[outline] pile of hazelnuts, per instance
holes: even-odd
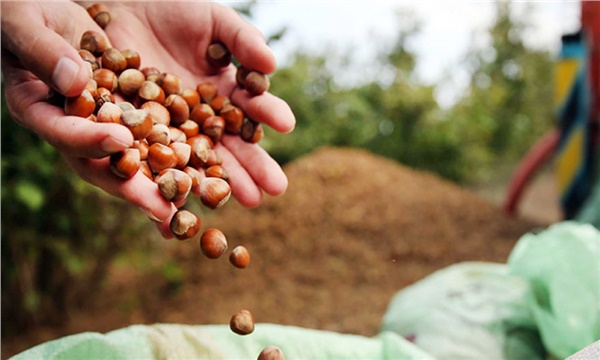
[[[91,121],[121,124],[130,130],[134,138],[133,146],[110,156],[110,167],[115,176],[127,180],[139,171],[157,184],[160,192],[165,199],[177,205],[183,204],[190,192],[198,193],[202,204],[210,209],[217,209],[227,202],[231,194],[228,172],[221,166],[222,161],[214,147],[225,134],[239,135],[245,142],[258,143],[264,134],[260,123],[246,117],[244,111],[232,103],[228,97],[218,94],[215,84],[208,82],[201,82],[194,88],[183,89],[181,79],[172,73],[162,72],[154,67],[142,67],[139,53],[130,49],[120,50],[110,47],[102,34],[89,30],[81,36],[79,56],[90,65],[92,75],[86,87],[79,96],[64,99],[64,110],[66,114],[86,118]],[[170,221],[170,230],[178,240],[187,240],[199,234],[201,221],[197,215],[187,210],[179,208]],[[247,69],[240,65],[237,69],[236,79],[237,85],[256,97],[269,89],[269,78],[260,72]],[[212,228],[204,231],[200,238],[200,249],[207,258],[216,259],[225,253],[228,247],[226,238],[220,230]],[[232,55],[222,43],[216,42],[209,45],[206,51],[206,58],[214,67],[226,67],[232,63]],[[233,332],[244,336],[254,331],[254,320],[252,314],[247,310],[242,310],[232,316],[230,326]],[[107,7],[101,4],[95,4],[87,8],[89,15],[104,29],[110,22],[111,18]],[[238,246],[231,251],[230,262],[237,268],[248,267],[250,257],[246,247]],[[117,93],[125,100],[117,103],[114,98]],[[280,357],[267,357],[274,359],[283,359],[283,355],[279,349]]]

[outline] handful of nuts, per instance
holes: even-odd
[[[218,93],[216,85],[209,82],[200,82],[193,88],[183,88],[181,79],[174,74],[161,71],[153,66],[142,67],[139,53],[131,49],[120,50],[110,47],[101,33],[90,30],[82,34],[79,52],[82,59],[90,64],[92,75],[84,91],[79,96],[63,99],[65,114],[86,118],[90,121],[121,124],[130,130],[135,141],[133,146],[110,156],[110,167],[115,176],[126,180],[140,172],[154,182],[165,199],[178,205],[184,203],[190,192],[198,193],[202,204],[210,209],[216,209],[224,205],[230,197],[229,175],[222,165],[221,159],[214,147],[225,134],[239,135],[245,142],[258,143],[264,135],[261,124],[247,117],[241,108],[233,104],[227,96]],[[192,238],[200,232],[201,220],[197,215],[187,210],[178,208],[170,223],[170,230],[177,239],[184,240]],[[270,82],[266,75],[238,66],[236,76],[236,83],[254,97],[269,90]],[[225,236],[219,229],[207,229],[200,237],[200,249],[207,258],[217,259],[229,248]],[[214,67],[225,67],[231,65],[232,55],[223,43],[217,42],[208,46],[206,53],[207,59]],[[245,309],[233,315],[230,323],[232,331],[243,335],[251,333],[254,329],[253,315]],[[87,9],[90,16],[103,28],[109,25],[111,18],[107,6],[95,4]],[[230,261],[235,267],[242,269],[248,266],[250,257],[246,247],[238,246],[231,252]],[[114,95],[118,95],[125,100],[117,103]]]

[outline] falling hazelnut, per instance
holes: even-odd
[[[251,312],[247,310],[240,310],[231,317],[230,324],[230,329],[235,333],[241,335],[248,335],[254,331],[254,318]]]
[[[200,247],[202,252],[207,258],[212,259],[216,259],[220,257],[227,250],[228,246],[226,238],[224,234],[219,230],[215,228],[210,228],[205,230],[201,237],[200,242]]]
[[[187,210],[178,210],[174,215],[170,223],[170,229],[173,234],[177,239],[181,240],[185,240],[193,237],[199,232],[201,225],[201,221],[199,217],[193,213]]]
[[[283,353],[281,349],[276,346],[273,345],[269,345],[262,350],[257,359],[258,360],[285,360],[284,354]]]
[[[248,251],[245,247],[240,245],[234,248],[231,253],[229,259],[232,265],[236,267],[241,269],[245,268],[249,265],[250,261],[250,256]]]

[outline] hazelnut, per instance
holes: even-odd
[[[254,331],[254,320],[253,316],[251,312],[247,310],[241,310],[236,313],[231,317],[230,324],[230,329],[235,333],[241,335],[248,335]]]
[[[207,104],[203,103],[199,103],[192,108],[189,118],[197,123],[201,126],[205,119],[211,116],[215,116],[215,112],[211,106]]]
[[[128,179],[134,176],[140,168],[141,163],[139,150],[132,148],[128,148],[116,153],[112,154],[109,159],[111,171],[117,176],[124,179]]]
[[[211,65],[215,67],[220,68],[228,66],[231,62],[232,56],[224,44],[220,42],[216,42],[209,45],[207,49],[207,60]]]
[[[169,147],[173,149],[177,158],[177,162],[175,168],[179,169],[183,169],[188,163],[191,155],[191,146],[184,142],[172,142]]]
[[[177,158],[174,150],[167,146],[159,143],[153,143],[149,148],[147,161],[153,173],[158,173],[163,170],[169,168],[173,168],[177,163]]]
[[[240,135],[243,140],[247,142],[254,143],[258,143],[262,139],[264,135],[264,131],[260,123],[252,120],[248,120],[243,124]]]
[[[102,55],[104,51],[108,48],[108,43],[105,37],[99,33],[92,30],[87,30],[89,31],[84,32],[80,41],[80,48],[88,51],[98,57]]]
[[[174,94],[180,95],[182,91],[182,86],[180,78],[172,74],[168,73],[161,73],[157,78],[156,82],[164,91],[166,96]]]
[[[223,117],[219,116],[212,116],[204,120],[202,127],[202,132],[211,138],[214,143],[219,142],[224,132],[225,125],[225,121]]]
[[[87,11],[91,18],[103,29],[110,23],[111,19],[109,10],[106,6],[102,4],[96,3],[87,8]]]
[[[217,89],[215,85],[211,82],[202,82],[197,85],[197,90],[199,94],[202,101],[207,104],[211,102],[216,95],[217,97]]]
[[[104,123],[121,123],[121,116],[123,112],[122,108],[115,104],[111,102],[105,102],[99,109],[97,113],[97,121]]]
[[[96,57],[96,56],[89,51],[84,49],[80,49],[78,52],[81,58],[85,61],[89,63],[90,63],[93,72],[94,71],[101,67],[100,66]]]
[[[153,125],[152,120],[147,111],[143,109],[136,109],[132,110],[124,111],[121,115],[121,123],[127,127],[131,132],[135,140],[145,139],[152,129]]]
[[[247,75],[245,79],[245,88],[250,94],[255,96],[260,95],[269,89],[270,85],[270,79],[265,75],[256,71],[250,71]]]
[[[102,68],[108,69],[112,71],[117,74],[121,72],[126,69],[127,65],[127,61],[120,51],[114,48],[107,48],[103,53],[101,59],[101,64]]]
[[[89,90],[84,89],[82,93],[78,96],[66,98],[64,105],[64,110],[66,115],[70,115],[77,116],[85,118],[93,114],[96,106],[94,99]]]
[[[197,168],[203,167],[206,163],[209,157],[209,150],[213,150],[212,149],[214,145],[211,139],[207,136],[203,134],[199,134],[190,138],[186,141],[191,147],[190,165]]]
[[[145,77],[142,72],[136,69],[125,69],[118,77],[118,86],[119,90],[123,95],[128,96],[132,96],[136,94],[145,80]]]
[[[184,143],[188,140],[184,132],[177,127],[171,126],[169,127],[170,133],[171,143],[177,142],[181,142]]]
[[[94,79],[90,79],[87,83],[85,89],[89,91],[95,102],[98,97],[98,88],[97,83]]]
[[[163,104],[165,100],[165,94],[163,89],[154,82],[147,80],[142,83],[139,89],[137,94],[139,103],[142,104],[148,101],[154,101]]]
[[[179,129],[185,134],[186,138],[189,138],[199,134],[200,130],[198,123],[197,123],[192,120],[189,119],[180,125],[179,124]]]
[[[125,57],[127,64],[126,68],[129,69],[139,69],[141,62],[140,56],[138,52],[134,50],[128,49],[123,49],[125,50],[121,50],[121,54]]]
[[[223,254],[224,254],[228,247],[228,244],[225,235],[219,230],[215,228],[209,228],[202,233],[200,240],[200,247],[202,252],[207,258],[211,259],[215,259],[219,258]]]
[[[140,163],[140,167],[139,171],[149,179],[153,181],[154,181],[154,176],[149,166],[147,161],[143,160]]]
[[[147,160],[149,145],[146,140],[135,140],[134,143],[133,148],[139,149],[140,153],[140,159],[143,160]]]
[[[261,352],[258,357],[257,360],[285,360],[284,354],[283,353],[281,349],[276,346],[271,345],[266,347],[261,351]]]
[[[170,114],[171,122],[177,125],[182,123],[189,118],[190,114],[190,110],[188,106],[186,101],[179,95],[175,94],[171,94],[165,99],[164,104]]]
[[[232,134],[239,134],[241,130],[244,121],[245,115],[241,108],[233,105],[227,105],[220,111],[220,116],[224,118],[225,122],[225,132]]]
[[[193,213],[187,210],[178,210],[174,215],[170,223],[170,229],[177,239],[181,240],[185,240],[193,237],[199,232],[201,225],[201,221],[199,217]]]
[[[205,170],[205,173],[206,177],[211,177],[220,178],[226,181],[230,180],[229,179],[229,176],[226,170],[220,165],[212,165]]]
[[[192,191],[195,191],[199,184],[203,178],[202,173],[196,169],[190,166],[186,166],[182,170],[192,178]]]
[[[214,98],[213,99],[210,103],[211,108],[217,113],[221,111],[225,105],[229,105],[230,101],[228,97],[223,95],[219,95]]]
[[[200,103],[200,95],[195,89],[189,88],[182,91],[181,95],[184,99],[188,105],[189,108],[191,109],[196,105]]]
[[[237,69],[236,74],[236,82],[240,88],[244,88],[245,87],[245,83],[246,77],[250,71],[246,68],[240,65]]]
[[[159,143],[163,145],[169,145],[171,142],[171,135],[170,129],[167,125],[161,124],[154,124],[151,129],[150,133],[147,135],[146,140],[150,146],[155,143]]]
[[[154,67],[145,67],[140,70],[145,75],[146,79],[147,80],[152,81],[156,80],[161,73],[161,72],[158,68]],[[153,80],[148,79],[150,76],[152,79]]]
[[[115,104],[125,112],[126,111],[132,110],[136,110],[135,106],[129,102],[128,102],[124,101],[126,102],[121,102],[117,104]]]
[[[168,168],[159,172],[155,179],[161,194],[167,201],[178,202],[184,200],[188,195],[192,186],[192,178],[181,170]]]
[[[154,124],[158,124],[169,125],[170,123],[170,115],[168,110],[161,104],[157,102],[153,101],[147,101],[139,108],[147,110],[150,115]]]
[[[118,86],[118,78],[116,74],[112,70],[105,68],[101,68],[93,71],[93,79],[97,82],[98,88],[102,87],[108,89],[111,93],[117,90]]]
[[[231,253],[229,259],[232,265],[236,267],[241,269],[245,268],[249,265],[250,261],[250,256],[248,251],[245,247],[240,245],[234,248]]]
[[[205,162],[204,167],[210,167],[216,165],[221,165],[222,163],[222,159],[219,155],[217,151],[214,149],[209,149],[207,152],[207,159]]]
[[[199,187],[200,195],[201,202],[207,207],[211,209],[215,209],[221,207],[227,202],[230,197],[231,193],[231,188],[228,183],[228,182],[220,178],[211,178],[207,177],[201,180]]]

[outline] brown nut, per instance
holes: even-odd
[[[205,162],[204,166],[205,168],[210,167],[216,165],[221,165],[222,163],[222,159],[219,155],[217,151],[214,149],[209,149],[207,152],[207,159]]]
[[[148,153],[149,145],[146,140],[136,140],[135,142],[134,140],[133,148],[139,149],[140,153],[140,160],[142,160],[142,161],[147,159]]]
[[[228,244],[225,235],[219,230],[215,228],[209,228],[202,233],[200,240],[200,245],[201,251],[207,258],[211,259],[215,259],[219,258],[223,254],[224,254],[228,247]]]
[[[211,209],[215,209],[221,207],[227,202],[230,197],[231,193],[231,188],[228,183],[228,182],[220,178],[212,178],[206,177],[201,181],[199,186],[200,196],[201,202],[207,207]]]
[[[236,267],[241,269],[245,268],[249,265],[250,261],[250,256],[248,251],[245,247],[240,245],[234,248],[231,253],[229,259],[232,265]]]
[[[119,107],[125,112],[125,111],[136,110],[135,106],[129,102],[124,101],[117,104],[115,104]]]
[[[192,188],[191,190],[195,192],[197,188],[198,188],[200,183],[203,178],[202,173],[196,169],[190,166],[187,166],[182,170],[192,178]]]
[[[122,71],[118,77],[118,88],[121,93],[126,96],[131,96],[136,95],[142,84],[145,80],[145,77],[142,72],[136,69],[126,69]]]
[[[169,147],[173,149],[175,153],[177,158],[177,162],[175,168],[179,169],[183,169],[188,164],[191,154],[191,146],[184,142],[172,142]]]
[[[98,88],[97,83],[94,79],[90,79],[87,83],[85,89],[89,91],[95,102],[98,96]]]
[[[157,78],[156,82],[164,91],[166,96],[174,94],[180,95],[182,91],[182,86],[181,81],[179,77],[169,73],[161,73]]]
[[[189,108],[191,109],[196,105],[200,103],[200,96],[196,89],[188,88],[182,91],[181,95],[184,99],[188,105]]]
[[[216,42],[209,45],[207,49],[206,57],[208,62],[213,66],[219,68],[225,67],[230,64],[232,59],[232,55],[223,43],[219,42]]]
[[[147,135],[146,140],[150,146],[155,143],[159,143],[166,146],[171,143],[171,135],[170,129],[167,125],[161,124],[154,124],[149,134]]]
[[[190,114],[190,110],[188,106],[186,101],[179,95],[175,94],[171,94],[165,99],[164,104],[170,114],[171,122],[176,125],[182,124],[185,120],[189,119]]]
[[[263,128],[260,123],[252,120],[247,120],[243,125],[241,131],[240,136],[244,141],[252,143],[257,143],[261,141],[264,136],[264,132]]]
[[[211,139],[207,136],[203,134],[199,134],[191,138],[187,139],[186,143],[190,145],[192,150],[189,165],[190,165],[196,168],[200,168],[204,166],[209,159],[210,150],[213,150],[214,145]]]
[[[206,177],[213,177],[220,178],[226,181],[230,180],[229,179],[229,176],[226,170],[220,165],[212,165],[205,170],[205,173]]]
[[[251,95],[255,96],[260,95],[269,89],[270,85],[270,79],[265,75],[256,71],[250,71],[247,75],[245,79],[245,88]]]
[[[220,116],[224,118],[225,122],[225,132],[232,134],[239,134],[241,130],[244,121],[245,115],[241,108],[233,105],[227,105],[220,111]]]
[[[146,138],[151,131],[153,126],[152,119],[146,110],[142,109],[135,109],[122,112],[120,120],[122,124],[126,126],[131,132],[135,140],[140,140]]]
[[[159,172],[155,179],[157,185],[162,196],[168,201],[177,202],[184,200],[188,195],[192,186],[192,181],[191,177],[182,171],[176,169],[168,168]]]
[[[173,168],[177,162],[177,158],[174,150],[167,146],[159,143],[153,143],[149,148],[147,161],[153,173],[158,173],[163,170],[169,168]]]
[[[155,81],[161,73],[161,72],[158,68],[154,67],[145,67],[139,70],[146,76],[146,80],[152,81],[155,82]]]
[[[211,116],[215,116],[215,112],[211,106],[205,103],[199,103],[193,107],[190,113],[189,118],[200,125],[201,126],[205,119]]]
[[[240,65],[237,69],[236,74],[236,82],[240,88],[244,88],[245,87],[245,83],[246,77],[250,71],[246,68]]]
[[[217,95],[217,90],[216,85],[211,82],[202,82],[198,84],[196,89],[198,92],[202,101],[205,103],[209,104]]]
[[[136,51],[131,49],[123,49],[125,50],[121,50],[121,54],[125,57],[127,64],[126,68],[129,69],[139,69],[141,64],[140,54]]]
[[[128,179],[134,176],[140,168],[141,163],[139,150],[133,148],[129,148],[111,155],[110,158],[110,167],[112,172],[119,177],[124,179]]]
[[[210,105],[214,112],[218,113],[222,110],[224,106],[231,104],[230,100],[227,96],[221,95],[217,95],[210,103]]]
[[[177,142],[181,142],[184,143],[188,140],[184,132],[177,127],[171,126],[169,127],[170,133],[171,143]]]
[[[185,134],[186,138],[189,138],[197,135],[200,133],[200,129],[199,124],[194,121],[189,119],[180,125],[179,124],[179,129]]]
[[[157,102],[153,101],[148,101],[141,105],[140,109],[145,109],[150,115],[152,119],[154,124],[158,124],[169,125],[170,123],[170,115],[168,110],[161,104]]]
[[[108,43],[105,37],[101,34],[97,32],[92,30],[87,30],[89,31],[84,32],[80,41],[80,48],[89,51],[97,57],[101,56],[108,47]]]
[[[94,99],[89,90],[86,89],[78,96],[66,98],[64,106],[64,110],[66,115],[71,115],[86,118],[93,114],[96,106]]]
[[[105,102],[99,109],[97,113],[97,122],[108,123],[121,123],[121,116],[123,112],[122,108],[115,104],[111,102]]]
[[[138,103],[141,105],[148,101],[154,101],[160,103],[158,104],[163,104],[165,100],[165,95],[164,90],[153,81],[146,80],[142,84],[139,89],[137,94],[138,96]]]
[[[283,353],[281,349],[276,346],[270,345],[269,345],[262,350],[257,359],[258,360],[285,360],[284,354]]]
[[[193,213],[187,210],[178,210],[174,215],[170,223],[170,229],[176,238],[180,240],[185,240],[193,237],[199,232],[201,225],[201,221],[199,217]]]
[[[202,124],[202,131],[205,135],[209,136],[214,144],[220,141],[222,136],[224,132],[225,125],[225,121],[223,117],[219,116],[212,116],[204,120]]]
[[[230,324],[230,329],[235,333],[241,335],[248,335],[254,331],[254,318],[251,312],[247,310],[241,310],[236,313],[231,317]]]
[[[149,179],[153,181],[154,181],[154,176],[146,160],[142,160],[140,163],[140,167],[139,171]]]
[[[101,68],[93,71],[93,79],[97,82],[98,88],[102,87],[108,89],[111,93],[117,90],[118,86],[118,78],[116,73],[109,69]]]
[[[116,75],[126,69],[127,65],[127,61],[120,51],[114,48],[107,48],[103,53],[101,59],[101,67],[113,71]]]
[[[111,19],[110,13],[108,7],[102,4],[96,3],[87,8],[87,11],[91,18],[103,29],[110,23]]]
[[[100,66],[100,65],[96,57],[96,56],[89,51],[84,49],[80,49],[78,52],[81,58],[85,61],[89,63],[90,63],[93,72],[94,71],[101,67]]]

